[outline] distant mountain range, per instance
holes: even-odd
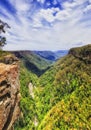
[[[55,61],[60,58],[66,55],[67,53],[68,55],[68,50],[60,50],[56,51],[33,51],[33,52],[42,57],[45,59],[52,61]]]
[[[38,76],[39,76],[47,70],[51,63],[52,62],[50,62],[47,60],[46,60],[35,53],[31,51],[11,51],[13,52],[9,52],[13,54],[21,61],[22,65],[26,67],[27,69],[33,73],[34,73]]]
[[[15,61],[19,59],[20,63],[20,85],[21,85],[20,89],[21,97],[20,106],[22,114],[22,115],[16,123],[14,127],[15,127],[15,130],[29,130],[27,129],[36,130],[90,130],[91,128],[91,74],[91,44],[88,45],[84,46],[70,49],[67,55],[67,51],[59,51],[55,52],[47,51],[14,51],[9,54],[7,53],[9,52],[0,52],[0,61],[8,64],[8,63],[12,64],[12,57],[11,53],[15,54],[15,56],[19,58],[17,59],[16,57]],[[33,98],[30,93],[29,84],[31,84],[32,92],[35,96]],[[61,57],[64,55],[65,55],[67,56]],[[6,54],[6,59],[5,57]]]
[[[31,130],[81,130],[90,130],[91,128],[91,74],[91,45],[86,45],[86,46],[74,48],[70,49],[67,55],[63,57],[62,56],[66,54],[68,52],[60,51],[55,52],[47,51],[39,51],[29,52],[31,51],[14,52],[16,56],[20,57],[20,62],[21,60],[23,64],[21,67],[20,74],[21,92],[22,96],[21,101],[21,107],[20,105],[23,115],[23,116],[19,121],[15,127],[15,130],[22,130],[22,129],[26,130],[30,129]],[[33,88],[34,98],[32,98],[32,96],[28,94],[29,90],[28,86],[31,81]],[[58,59],[59,56],[63,58]]]
[[[68,51],[64,50],[56,51],[57,52],[47,51],[28,51],[24,50],[26,51],[10,51],[10,53],[13,53],[16,57],[20,59],[24,65],[24,67],[25,65],[27,69],[32,72],[39,76],[45,72],[50,66],[50,65],[58,59],[67,54]]]

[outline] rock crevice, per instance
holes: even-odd
[[[16,63],[12,64],[14,63],[10,64],[0,63],[0,130],[9,130],[13,129],[13,126],[15,122],[18,118],[20,113],[19,105],[20,101],[20,95],[19,90],[20,92],[19,76],[19,65],[16,61]]]

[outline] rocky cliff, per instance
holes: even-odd
[[[13,126],[14,122],[18,119],[20,111],[19,106],[20,99],[19,86],[20,88],[19,81],[19,65],[17,61],[16,63],[16,58],[12,58],[12,62],[11,63],[11,58],[8,58],[13,56],[11,56],[7,56],[9,57],[4,57],[3,60],[7,59],[6,61],[8,62],[0,63],[0,130],[13,130]]]

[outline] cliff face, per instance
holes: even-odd
[[[15,62],[10,64],[0,63],[0,130],[13,130],[13,125],[15,121],[16,121],[19,116],[20,111],[19,106],[20,99],[19,86],[20,88],[19,83],[19,67],[17,61],[15,64]]]

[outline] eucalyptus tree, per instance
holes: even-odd
[[[6,32],[6,28],[10,28],[10,26],[6,23],[1,20],[0,21],[0,49],[2,49],[2,48],[6,43],[6,37],[2,36],[3,35],[1,34]]]

